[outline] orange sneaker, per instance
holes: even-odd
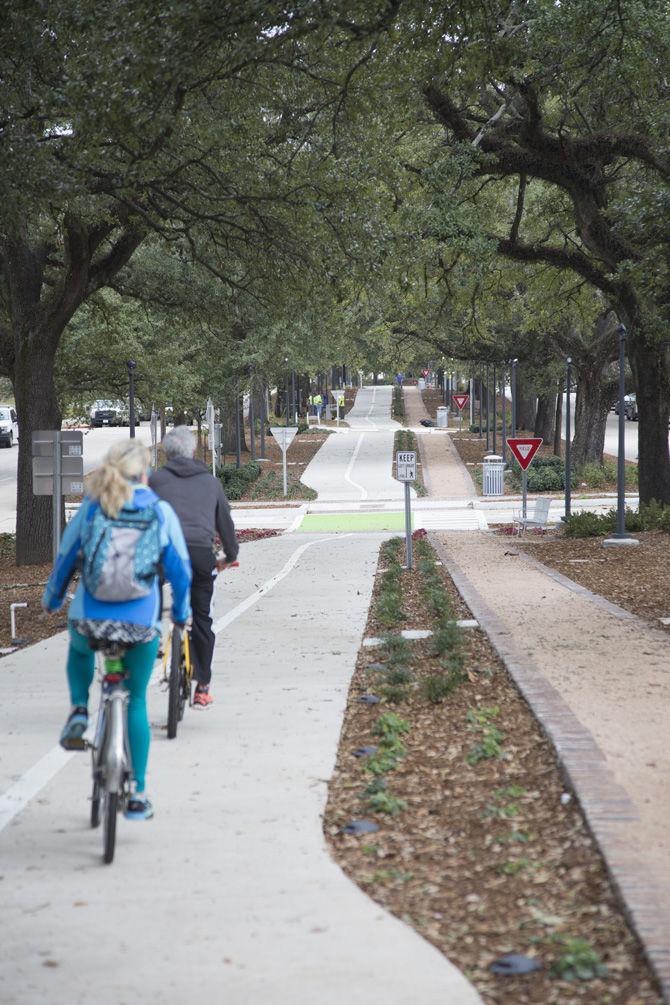
[[[209,691],[209,686],[204,686],[198,685],[196,688],[193,700],[193,707],[205,708],[213,703],[213,698]]]

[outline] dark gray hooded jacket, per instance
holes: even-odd
[[[235,561],[239,550],[229,504],[220,481],[211,474],[203,463],[193,458],[178,457],[171,460],[151,475],[149,484],[160,498],[170,503],[180,519],[187,545],[191,547],[212,547],[216,532],[221,539],[227,561]]]

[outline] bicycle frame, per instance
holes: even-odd
[[[102,691],[93,745],[95,752],[96,768],[105,791],[121,793],[125,782],[129,779],[132,773],[127,726],[127,707],[129,699],[128,691],[124,685],[125,675],[121,660],[116,657],[106,656],[101,684]]]
[[[186,676],[189,686],[192,680],[193,670],[190,651],[190,633],[188,629],[184,628],[181,632],[181,641],[183,641]],[[162,662],[163,682],[166,682],[168,678],[168,670],[174,637],[174,626],[171,626],[168,633],[167,642],[164,648]]]

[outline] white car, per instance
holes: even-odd
[[[0,406],[0,444],[5,447],[12,447],[14,443],[18,441],[18,422],[16,413],[14,408],[10,406]]]

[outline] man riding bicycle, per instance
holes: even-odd
[[[180,519],[192,565],[191,601],[193,621],[191,634],[196,684],[193,707],[205,708],[213,702],[210,687],[215,637],[212,628],[211,606],[216,573],[235,561],[239,550],[229,504],[220,481],[210,474],[206,466],[194,457],[196,445],[195,437],[187,426],[178,426],[166,435],[162,442],[167,463],[150,477],[150,486],[160,498],[170,503]],[[217,534],[222,544],[226,560],[217,560],[214,547]]]

